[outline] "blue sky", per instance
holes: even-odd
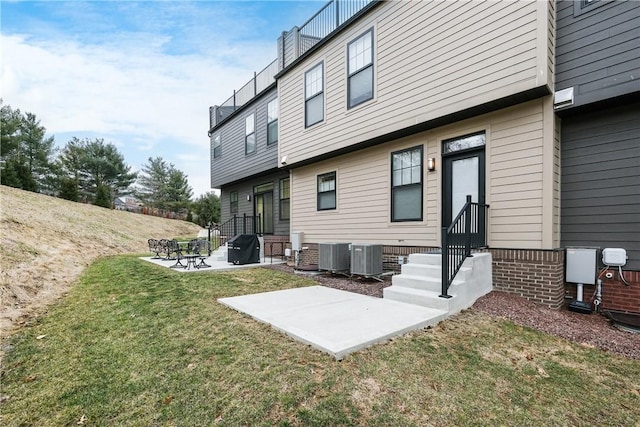
[[[324,5],[325,1],[118,1],[9,1],[1,0],[0,58],[1,95],[4,103],[35,114],[61,148],[70,138],[101,138],[116,145],[128,164],[136,171],[151,157],[160,156],[187,174],[195,196],[209,192],[209,170],[208,107],[223,102],[276,57],[277,38],[283,31],[302,24]]]

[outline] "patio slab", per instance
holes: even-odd
[[[226,261],[216,261],[212,256],[204,259],[205,263],[212,267],[199,269],[193,268],[172,268],[172,270],[181,273],[188,273],[212,271],[222,271],[247,268],[252,268],[270,265],[281,264],[285,262],[278,258],[269,258],[271,257],[262,258],[260,263],[237,265],[229,263]],[[140,259],[150,262],[154,264],[168,268],[177,262],[174,260],[159,259],[151,257],[141,257]],[[185,264],[186,260],[183,260],[183,264]]]
[[[343,359],[346,355],[411,331],[434,325],[444,319],[448,315],[445,311],[394,301],[377,298],[321,286],[306,287],[218,299],[220,303],[246,314],[259,321],[267,324],[293,338],[331,355],[337,360]]]

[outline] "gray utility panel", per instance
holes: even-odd
[[[565,280],[570,283],[594,285],[595,281],[597,264],[597,248],[576,248],[570,247],[566,249],[566,269]]]

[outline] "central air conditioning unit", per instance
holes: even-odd
[[[318,269],[332,272],[349,271],[349,243],[319,243],[318,265]]]
[[[353,244],[351,247],[351,274],[366,276],[378,276],[382,274],[383,270],[383,252],[382,245],[372,244]]]

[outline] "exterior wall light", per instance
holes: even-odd
[[[436,159],[434,158],[429,158],[427,161],[427,167],[428,171],[435,171],[436,167]]]
[[[250,201],[251,199],[251,195],[247,195],[246,198],[247,201]]]

